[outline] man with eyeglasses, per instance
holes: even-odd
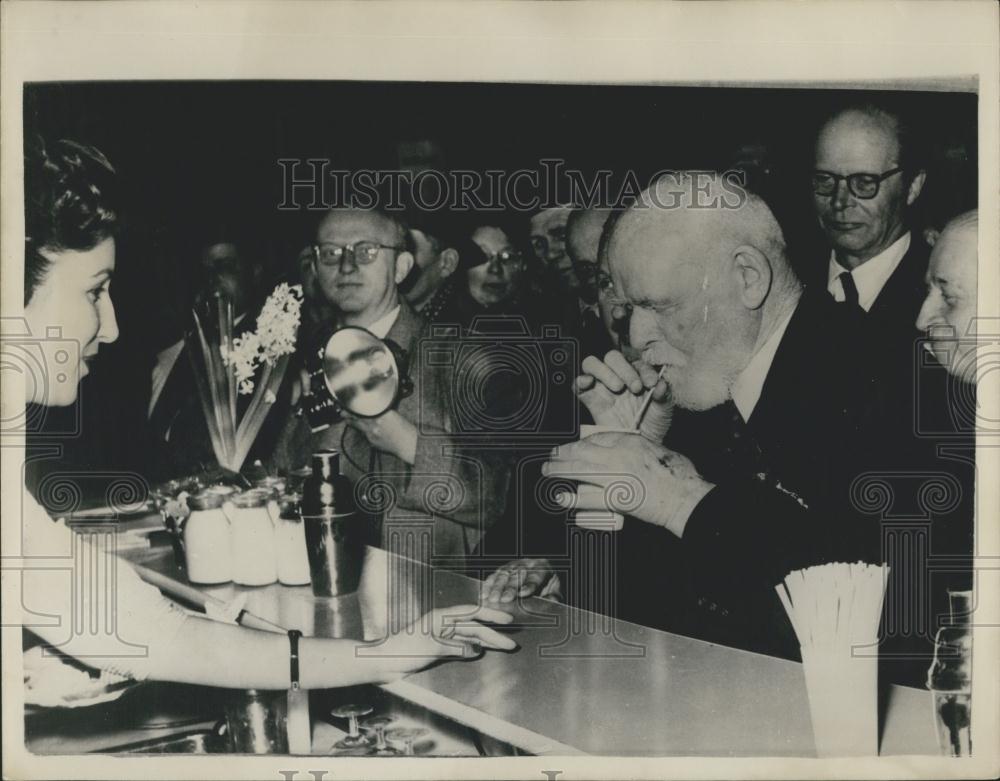
[[[388,214],[375,210],[333,209],[320,221],[313,250],[314,289],[332,309],[336,327],[358,326],[401,347],[407,356],[414,392],[399,401],[396,407],[373,419],[347,415],[343,421],[313,433],[304,418],[289,419],[273,460],[277,467],[294,468],[307,464],[311,453],[320,448],[334,448],[342,452],[341,468],[354,483],[365,477],[381,495],[390,497],[390,505],[376,511],[383,528],[375,541],[389,547],[394,534],[403,537],[412,532],[399,529],[404,519],[421,518],[414,535],[432,519],[432,564],[460,569],[493,519],[503,511],[510,471],[490,453],[474,452],[451,438],[455,428],[451,365],[425,364],[420,339],[427,337],[426,324],[397,289],[414,264],[405,226]],[[434,335],[435,346],[446,341]],[[415,549],[406,555],[421,555]]]
[[[926,176],[915,150],[912,135],[901,115],[875,105],[863,105],[839,111],[822,126],[817,139],[812,184],[816,211],[820,225],[832,247],[826,282],[827,289],[836,301],[865,312],[872,323],[916,337],[913,325],[922,300],[929,247],[918,236],[910,233],[906,215],[921,193]]]

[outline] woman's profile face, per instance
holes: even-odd
[[[524,261],[504,232],[496,227],[479,227],[472,235],[472,241],[482,250],[489,260],[468,270],[468,284],[470,294],[475,301],[483,306],[491,306],[504,302],[513,296],[524,268]]]
[[[118,336],[118,327],[109,288],[115,265],[115,241],[109,237],[92,249],[84,251],[41,252],[50,262],[43,280],[34,291],[25,309],[25,316],[32,335],[38,337],[44,369],[43,377],[28,377],[27,401],[50,406],[68,406],[76,401],[79,381],[89,372],[88,362],[96,356],[100,344],[114,342]]]

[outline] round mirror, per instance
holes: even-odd
[[[323,370],[326,386],[333,397],[342,408],[355,415],[362,417],[376,417],[390,409],[395,402],[400,383],[399,371],[394,355],[384,342],[365,329],[358,327],[345,327],[336,331],[327,342],[323,354]]]

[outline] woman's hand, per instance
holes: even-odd
[[[439,658],[450,657],[473,658],[480,655],[483,648],[511,651],[518,646],[512,639],[480,623],[510,624],[513,620],[513,615],[498,609],[465,604],[431,611],[385,641],[378,646],[378,655],[389,660],[393,672],[402,675],[421,669]]]
[[[596,425],[628,430],[633,427],[635,416],[641,408],[646,392],[652,389],[652,400],[641,421],[640,433],[652,442],[661,443],[670,426],[673,408],[669,386],[651,365],[641,359],[630,361],[617,349],[607,353],[603,361],[595,356],[588,356],[582,363],[583,374],[576,378],[576,390],[580,399],[590,412]]]

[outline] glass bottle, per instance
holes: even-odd
[[[933,693],[934,715],[941,753],[947,756],[969,756],[971,752],[971,707],[972,629],[969,622],[969,617],[972,611],[972,591],[949,591],[950,613],[950,624],[939,629],[935,638],[934,662],[928,672],[928,687]]]

